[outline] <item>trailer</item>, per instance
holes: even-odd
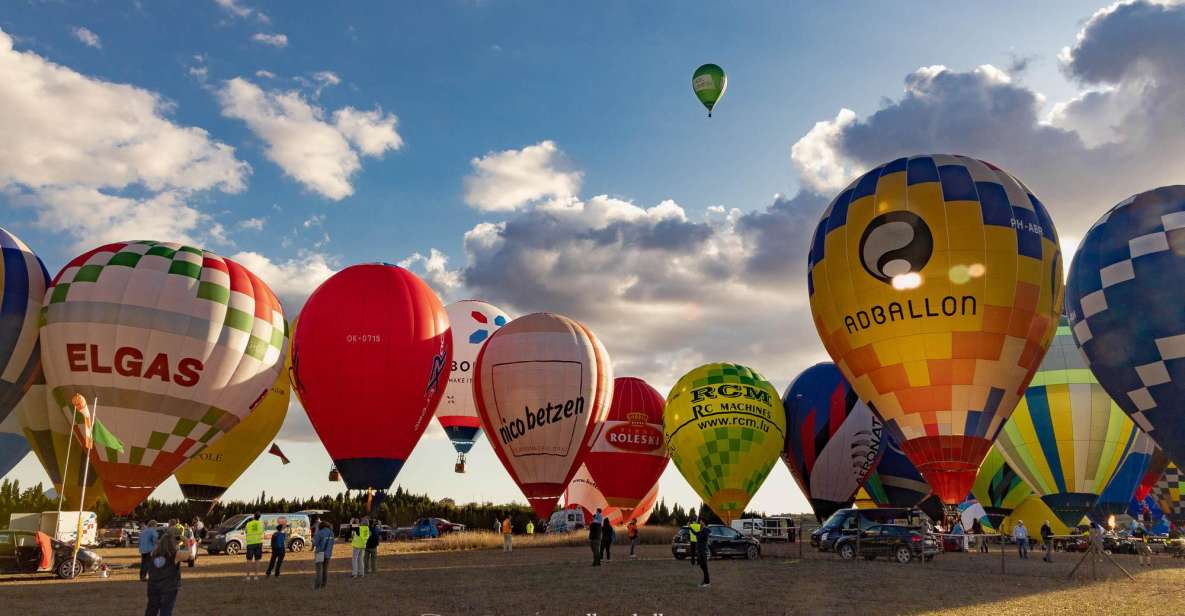
[[[8,528],[14,530],[40,531],[59,541],[69,544],[74,544],[77,535],[79,516],[82,515],[82,546],[98,546],[98,530],[97,517],[94,512],[87,512],[63,511],[60,515],[55,511],[37,513],[11,513]]]
[[[796,538],[796,528],[792,519],[787,517],[768,517],[766,518],[745,518],[732,521],[731,527],[743,535],[753,537],[763,541],[782,541],[793,542]]]

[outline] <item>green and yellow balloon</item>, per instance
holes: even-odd
[[[664,411],[664,435],[670,457],[686,480],[708,506],[727,523],[740,516],[779,458],[785,441],[786,419],[780,397],[772,385],[758,373],[744,366],[727,363],[713,363],[696,368],[682,377],[668,395]]]
[[[701,102],[708,110],[708,117],[711,117],[714,106],[724,94],[727,87],[727,77],[723,69],[715,64],[705,64],[696,69],[693,75],[692,82],[693,91]]]

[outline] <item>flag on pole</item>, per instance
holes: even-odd
[[[282,451],[276,443],[273,443],[270,448],[268,453],[276,456],[280,458],[282,462],[282,464],[286,465],[290,463],[290,461]]]
[[[101,447],[120,452],[124,451],[123,444],[99,421],[95,419],[84,397],[76,393],[70,400],[77,415],[76,419],[80,417],[83,423],[77,429],[82,431],[76,435],[87,450],[91,450],[96,442]]]

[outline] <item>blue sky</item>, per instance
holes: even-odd
[[[1179,7],[1060,1],[891,5],[879,2],[591,3],[500,2],[362,3],[327,10],[321,3],[232,1],[144,2],[24,2],[3,13],[0,55],[20,68],[0,83],[0,110],[18,100],[25,111],[0,122],[11,144],[0,144],[0,221],[39,252],[52,272],[81,249],[111,239],[185,239],[241,260],[272,284],[293,314],[319,280],[348,263],[407,260],[447,299],[481,295],[516,313],[556,309],[586,321],[603,337],[620,373],[644,376],[664,393],[679,375],[705,360],[750,362],[781,387],[822,354],[804,307],[802,235],[843,180],[891,155],[950,150],[998,161],[1034,187],[1050,207],[1069,250],[1098,214],[1125,195],[1172,179],[1176,160],[1150,153],[1172,151],[1181,130],[1143,84],[1173,96],[1182,85],[1172,33],[1185,34]],[[522,500],[485,444],[478,446],[468,476],[451,474],[451,447],[430,431],[399,479],[409,489],[460,499]],[[335,490],[322,479],[329,462],[295,404],[280,441],[296,463],[277,476],[263,459],[234,488],[231,496]],[[702,62],[716,62],[729,73],[729,91],[710,120],[689,91],[690,73]],[[769,510],[804,510],[807,505],[780,464],[754,504]],[[663,479],[664,495],[691,504],[695,497],[672,468]],[[41,158],[63,150],[77,152],[78,168],[54,167],[48,179]],[[25,482],[41,477],[32,456],[13,472]],[[613,227],[617,242],[588,242],[586,235]],[[1165,37],[1137,36],[1144,22],[1169,30]],[[30,87],[64,76],[71,83],[43,91]],[[1092,180],[1079,180],[1087,164],[1095,166]],[[712,292],[694,290],[710,279]]]

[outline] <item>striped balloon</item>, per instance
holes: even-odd
[[[1134,445],[1139,432],[1135,425],[1111,398],[1090,372],[1074,341],[1067,321],[1063,317],[1050,348],[1008,422],[998,436],[996,446],[1007,461],[1067,526],[1074,526],[1095,505],[1099,496]]]
[[[1099,498],[1089,515],[1094,521],[1104,522],[1112,515],[1122,514],[1128,509],[1138,487],[1150,464],[1155,444],[1147,433],[1140,431],[1135,441],[1119,467]]]
[[[49,276],[42,261],[17,237],[0,227],[0,252],[2,256],[0,283],[2,294],[0,301],[0,357],[4,361],[0,379],[0,422],[8,416],[35,382],[41,378],[41,358],[38,336],[38,315],[49,281]]]
[[[989,451],[981,466],[973,484],[971,494],[984,508],[993,528],[1000,529],[1002,521],[1032,493],[1032,489],[1006,461],[1000,452],[998,446],[993,446]]]
[[[58,409],[69,414],[69,399],[76,393],[97,404],[97,417],[123,445],[123,451],[108,447],[92,453],[92,461],[101,478],[112,510],[126,515],[181,464],[242,421],[280,375],[286,350],[285,322],[279,301],[264,282],[238,263],[198,248],[173,243],[135,241],[110,244],[88,251],[69,262],[55,278],[44,300],[41,339],[47,385]]]

